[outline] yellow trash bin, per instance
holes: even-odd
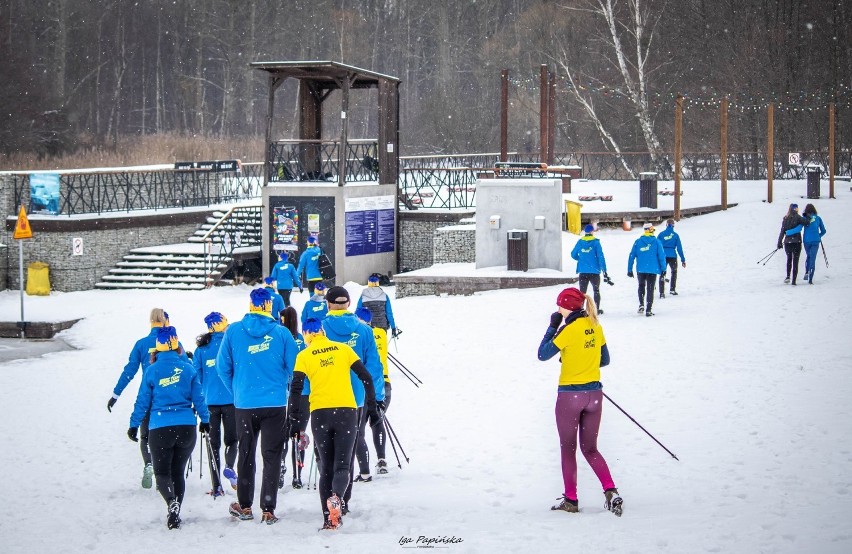
[[[49,266],[43,262],[33,262],[28,265],[28,269],[26,287],[26,293],[29,295],[50,295]]]
[[[581,212],[582,204],[580,203],[569,200],[565,200],[566,228],[570,233],[580,235],[582,227],[581,222]]]

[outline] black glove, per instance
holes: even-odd
[[[629,278],[634,278],[634,275],[632,271],[629,271],[627,275],[628,275]]]
[[[604,279],[604,282],[612,286],[614,285],[614,283],[605,271],[603,275]]]
[[[783,247],[781,243],[779,242],[777,245],[777,249],[782,249]]]
[[[288,439],[293,437],[300,438],[300,413],[295,411],[291,411],[288,417],[288,422],[286,430]]]
[[[299,290],[300,294],[303,293],[303,288],[301,287],[299,287]]]
[[[209,422],[205,423],[206,422],[200,422],[198,428],[200,433],[205,434],[209,434],[210,432],[210,426]]]
[[[368,421],[371,428],[382,425],[384,416],[384,411],[380,408],[380,404],[384,403],[377,403],[374,409],[370,410],[368,413]]]
[[[561,313],[557,311],[550,315],[550,322],[549,326],[553,328],[558,328],[561,324],[563,320],[563,317]]]
[[[381,410],[384,413],[386,410],[386,405],[384,401],[377,401],[376,404],[377,408]]]
[[[130,427],[127,432],[127,435],[129,439],[135,442],[138,442],[137,433],[138,435],[138,428],[136,427]]]
[[[111,413],[111,409],[115,404],[117,400],[115,397],[110,397],[107,404],[108,411]]]
[[[393,328],[392,331],[392,338],[394,338],[398,337],[401,333],[402,331],[397,328]]]

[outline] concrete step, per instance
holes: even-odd
[[[193,283],[187,284],[182,283],[170,284],[131,283],[111,282],[100,282],[95,284],[95,288],[108,289],[158,289],[181,290],[202,290],[206,287],[202,284],[197,284]]]

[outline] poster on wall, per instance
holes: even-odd
[[[298,251],[298,230],[299,216],[297,207],[275,207],[273,210],[273,235],[272,246],[274,251],[279,255],[283,252],[292,253],[295,257],[295,252]]]
[[[58,215],[60,207],[60,178],[59,174],[45,173],[31,173],[29,179],[30,183],[31,213]]]
[[[313,237],[317,239],[317,244],[321,243],[320,242],[320,214],[311,213],[307,215],[308,227],[308,234]]]
[[[352,198],[345,200],[345,224],[346,256],[353,256],[389,252],[393,252],[395,248],[395,212],[394,207],[395,197],[391,195],[372,197]]]

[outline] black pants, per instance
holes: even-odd
[[[638,296],[640,305],[645,305],[646,309],[646,312],[651,311],[654,297],[654,292],[657,275],[650,273],[638,273]],[[647,305],[645,302],[646,293],[647,295]]]
[[[285,436],[284,426],[286,419],[286,406],[265,408],[235,409],[239,436],[238,483],[237,493],[240,506],[244,508],[252,506],[255,492],[255,454],[259,438],[263,463],[260,506],[262,511],[273,511],[277,504],[278,479],[280,470],[280,463]]]
[[[285,307],[290,307],[291,305],[290,297],[293,289],[278,289],[277,291],[279,295],[283,298]]]
[[[580,273],[579,276],[579,288],[581,292],[586,293],[589,284],[591,283],[593,288],[593,297],[597,308],[600,309],[600,274]]]
[[[677,257],[667,257],[666,262],[671,272],[670,287],[670,291],[676,291],[677,271]],[[663,272],[660,276],[659,280],[660,294],[665,294],[665,282],[666,272]]]
[[[309,414],[309,395],[301,395],[299,399],[299,412],[302,414]],[[281,466],[286,468],[287,455],[289,451],[289,446],[292,438],[288,436],[283,445],[282,453]],[[307,417],[303,417],[300,422],[299,431],[303,433],[306,431],[309,420]],[[305,454],[303,450],[299,450],[300,464],[303,464]],[[300,476],[300,472],[298,467],[294,467],[294,479]],[[285,429],[286,434],[287,429]]]
[[[378,460],[386,458],[386,432],[383,421],[382,424],[372,427],[373,442]],[[385,393],[384,401],[385,407],[385,412],[388,410],[391,399],[392,391],[391,383],[389,381],[385,381],[384,385]]]
[[[350,454],[350,464],[348,478],[348,486],[344,493],[343,499],[348,503],[351,497],[355,463],[356,453],[358,449],[358,441],[364,442],[364,448],[366,451],[366,443],[363,437],[363,430],[366,419],[366,411],[364,407],[359,407],[357,410],[352,446]],[[365,460],[367,470],[365,473],[369,473],[369,460]]]
[[[157,489],[167,504],[175,498],[180,504],[183,500],[185,489],[185,470],[196,443],[196,432],[195,425],[180,425],[158,428],[149,431],[149,443]]]
[[[209,461],[212,484],[214,491],[218,489],[221,484],[220,476],[224,467],[233,468],[236,462],[238,448],[237,425],[234,405],[209,405],[210,421],[210,443],[218,472],[214,471],[213,460]],[[225,452],[225,467],[221,464],[220,449],[222,441],[222,434],[224,434]]]
[[[152,456],[150,452],[149,441],[149,415],[146,414],[142,421],[139,429],[140,435],[139,443],[143,461],[146,465],[152,463]]]
[[[785,252],[787,256],[786,267],[786,278],[791,278],[791,268],[792,270],[792,283],[796,283],[798,273],[799,259],[802,248],[802,243],[795,242],[797,243],[785,243],[784,246]]]
[[[351,487],[352,472],[351,471],[358,414],[356,409],[350,408],[325,408],[311,411],[311,424],[317,456],[319,476],[319,491],[321,504],[323,512],[327,513],[326,500],[334,494],[339,495]]]

